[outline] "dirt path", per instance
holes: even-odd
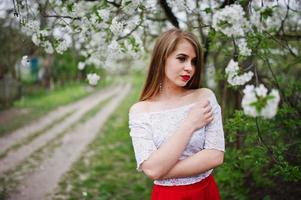
[[[91,109],[95,106],[100,102],[110,97],[120,91],[121,87],[117,87],[109,91],[97,95],[93,95],[93,98],[89,98],[82,102],[76,103],[71,106],[76,108],[76,112],[75,112],[70,116],[61,122],[51,128],[36,138],[28,144],[22,146],[16,150],[8,153],[5,158],[0,160],[0,174],[2,174],[9,170],[13,169],[27,158],[33,153],[45,145],[50,141],[56,137],[78,121],[87,111]]]
[[[91,143],[105,122],[129,92],[131,87],[129,84],[118,90],[120,92],[99,112],[93,117],[82,124],[79,125],[74,129],[64,134],[61,145],[57,147],[51,157],[43,161],[40,167],[25,175],[15,192],[11,193],[9,199],[18,200],[32,200],[51,199],[51,194],[54,190],[63,174],[67,172],[73,162],[79,159],[81,153],[89,143]]]
[[[107,88],[101,90],[94,94],[90,95],[87,97],[83,99],[67,105],[63,106],[60,107],[42,117],[27,125],[18,129],[11,133],[7,134],[4,136],[0,138],[0,153],[1,153],[5,151],[13,145],[23,140],[29,136],[33,133],[41,131],[46,127],[50,125],[55,121],[61,118],[68,113],[73,111],[76,109],[85,105],[93,99],[102,98],[102,96],[106,95],[107,92],[112,90],[115,86],[109,86],[111,87]]]

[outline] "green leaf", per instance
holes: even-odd
[[[204,11],[208,14],[209,13],[213,13],[213,12],[212,8],[208,7],[209,8],[205,8]]]

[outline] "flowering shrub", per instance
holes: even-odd
[[[252,117],[245,116],[242,111],[236,111],[233,116],[227,119],[224,124],[224,128],[227,135],[227,151],[225,154],[225,162],[216,172],[217,181],[219,182],[223,199],[287,199],[291,200],[300,198],[301,194],[299,187],[301,180],[300,134],[301,126],[300,116],[301,104],[296,102],[301,101],[301,81],[293,83],[290,81],[284,84],[282,79],[281,83],[287,86],[284,91],[284,97],[286,101],[279,109],[277,114],[273,119],[267,120],[258,117],[255,121]],[[262,85],[258,88],[253,88],[255,93],[259,93],[261,97],[267,95],[267,91]],[[288,192],[291,195],[287,196]]]

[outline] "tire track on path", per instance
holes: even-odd
[[[98,95],[93,95],[93,98],[89,98],[88,100],[78,103],[74,105],[78,106],[76,111],[70,116],[60,123],[54,126],[41,135],[40,135],[28,144],[22,146],[16,150],[8,153],[6,157],[0,160],[0,174],[3,174],[10,170],[12,170],[24,161],[33,153],[45,145],[51,140],[58,136],[59,134],[63,132],[73,124],[80,120],[80,119],[84,114],[95,106],[100,102],[105,100],[112,96],[121,90],[121,86],[119,86],[114,88],[110,91],[103,93],[98,93]]]
[[[51,199],[51,194],[57,186],[61,177],[65,174],[75,161],[80,158],[81,152],[85,149],[87,145],[91,143],[95,137],[106,121],[125,97],[129,92],[131,88],[131,84],[127,84],[116,97],[109,102],[105,107],[92,118],[84,123],[79,125],[76,129],[71,131],[64,135],[62,140],[62,144],[55,150],[53,156],[43,162],[40,167],[35,170],[31,173],[26,175],[17,188],[16,191],[9,195],[9,199],[18,200],[32,200]]]
[[[34,133],[39,132],[51,125],[52,123],[60,118],[62,118],[69,113],[75,110],[85,104],[86,101],[91,101],[91,99],[99,98],[116,86],[108,86],[108,88],[106,88],[102,89],[98,92],[73,103],[63,106],[61,106],[53,111],[49,112],[45,116],[41,117],[29,124],[3,136],[0,139],[0,153],[2,153],[6,151],[11,147],[17,143],[21,143],[20,142]]]

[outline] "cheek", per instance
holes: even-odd
[[[169,61],[168,59],[165,65],[165,73],[171,75],[175,73],[177,73],[178,64],[176,60],[170,59]]]
[[[195,65],[192,69],[191,73],[192,77],[194,75],[196,70],[196,66]]]
[[[176,68],[177,64],[177,61],[174,59],[169,59],[168,61],[167,59],[166,66],[167,68],[172,69]]]

